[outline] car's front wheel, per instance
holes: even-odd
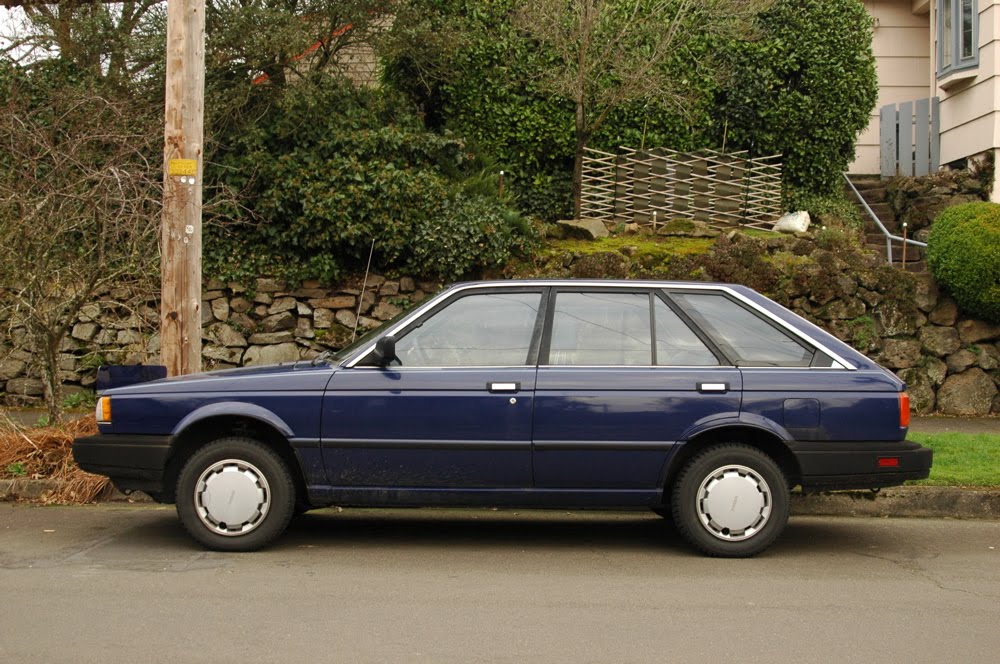
[[[287,464],[274,450],[257,440],[241,437],[231,437],[215,441],[199,449],[188,459],[178,478],[176,498],[177,512],[184,527],[195,540],[211,549],[223,551],[251,551],[266,546],[285,530],[294,512],[296,495],[294,482]]]
[[[706,554],[721,557],[749,557],[764,551],[778,538],[786,525],[789,512],[789,490],[786,477],[774,460],[759,449],[747,445],[733,443],[709,447],[693,456],[684,467],[674,483],[671,503],[675,524],[683,536],[693,545]]]

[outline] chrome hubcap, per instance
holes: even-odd
[[[194,496],[196,511],[203,524],[211,531],[224,536],[243,535],[253,530],[261,524],[268,512],[270,501],[270,492],[268,483],[262,472],[252,464],[236,459],[227,459],[215,463],[202,472],[196,484]]]
[[[741,465],[726,465],[715,470],[703,480],[696,495],[696,508],[700,522],[713,536],[726,541],[739,541],[748,539],[758,533],[768,521],[772,507],[772,497],[768,485],[761,475],[749,468]]]

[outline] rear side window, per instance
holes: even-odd
[[[553,365],[642,365],[649,366],[652,361],[649,295],[645,293],[559,293],[556,298],[553,316],[549,363]]]
[[[719,362],[717,357],[668,304],[649,293],[597,292],[561,292],[556,295],[553,307],[552,329],[547,363],[554,365],[599,366],[717,366]]]
[[[815,352],[777,327],[738,303],[719,293],[671,293],[671,297],[678,302],[695,323],[728,355],[740,366],[809,367]]]
[[[667,304],[657,298],[654,305],[654,320],[656,364],[662,366],[714,366],[719,364],[716,357],[696,335]]]

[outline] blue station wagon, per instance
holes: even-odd
[[[647,507],[672,520],[687,542],[708,555],[743,558],[763,551],[779,537],[788,519],[790,490],[879,488],[929,476],[932,451],[905,440],[910,411],[903,381],[841,341],[751,289],[737,285],[630,281],[542,281],[457,283],[342,350],[293,364],[226,370],[109,389],[97,402],[99,435],[75,440],[73,453],[81,469],[109,476],[121,490],[143,490],[162,503],[175,503],[180,520],[194,539],[213,550],[244,551],[260,548],[280,536],[295,513],[324,506],[430,506],[435,505],[618,508]]]

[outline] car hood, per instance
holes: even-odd
[[[324,362],[314,365],[309,361],[298,362],[235,368],[173,377],[111,389],[103,393],[109,395],[130,395],[183,392],[189,393],[198,392],[237,391],[322,389],[335,369]]]

